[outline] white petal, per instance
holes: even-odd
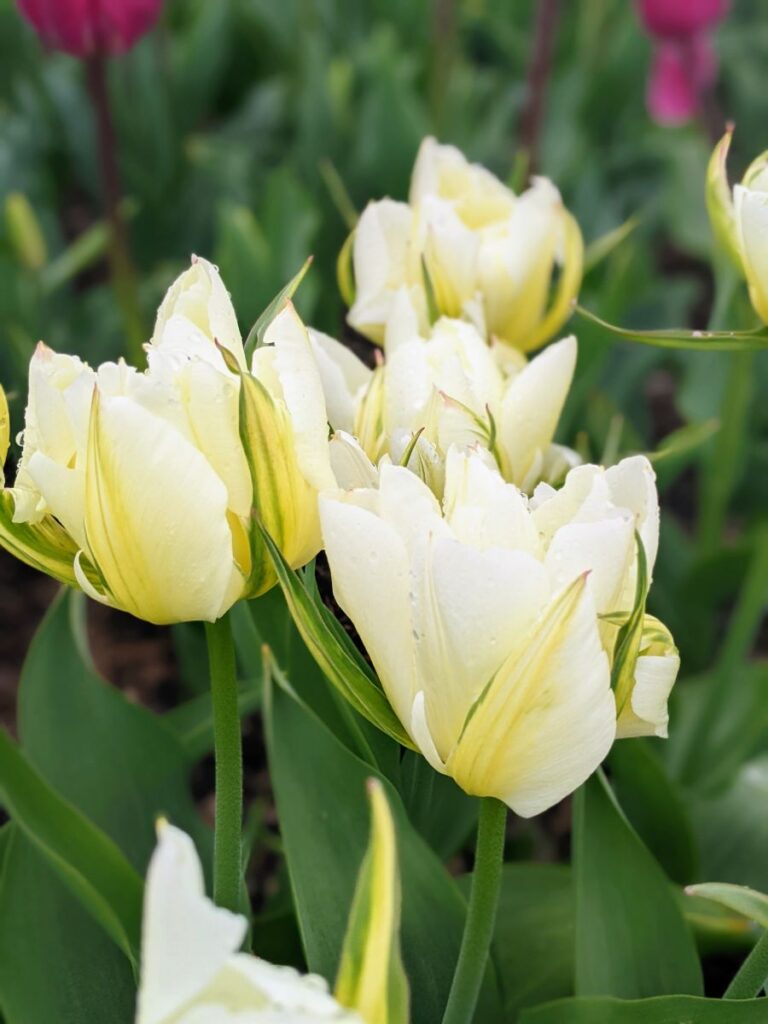
[[[660,513],[655,473],[648,459],[644,456],[639,455],[624,459],[616,465],[606,470],[605,475],[614,504],[618,507],[630,510],[635,518],[635,528],[639,533],[644,545],[648,568],[649,580],[652,576],[658,549]]]
[[[432,196],[427,196],[416,210],[414,228],[414,249],[410,255],[411,261],[410,273],[412,278],[419,273],[423,256],[432,283],[438,308],[444,315],[456,317],[461,315],[465,303],[474,296],[476,289],[476,265],[478,248],[480,243],[479,237],[464,224],[450,203]]]
[[[734,189],[734,200],[737,230],[743,266],[748,281],[751,299],[757,313],[764,322],[768,322],[768,192],[754,191],[738,185]]]
[[[340,606],[352,620],[378,673],[387,696],[404,726],[408,728],[415,691],[413,638],[410,614],[410,573],[406,546],[396,529],[360,504],[367,499],[375,501],[378,492],[354,492],[346,500],[329,494],[319,496],[319,507],[323,540],[332,575],[334,595]]]
[[[331,465],[338,487],[345,491],[361,488],[378,488],[378,471],[363,450],[355,437],[338,430],[331,439],[329,448]]]
[[[169,424],[127,397],[101,398],[94,410],[86,484],[86,524],[87,547],[117,604],[137,616],[159,624],[198,619],[215,620],[237,596],[238,575],[233,558],[233,541],[227,518],[227,490],[204,456]]]
[[[518,815],[528,817],[539,814],[576,789],[598,767],[612,745],[616,729],[616,714],[607,658],[602,648],[592,596],[588,586],[578,584],[565,595],[559,595],[498,675],[466,725],[462,740],[446,767],[468,793],[494,796],[505,801]]]
[[[353,258],[356,294],[355,301],[348,314],[348,322],[362,333],[378,342],[383,341],[385,325],[389,316],[394,294],[401,285],[408,284],[406,268],[408,264],[412,215],[408,204],[386,199],[368,205],[361,215],[355,230]]]
[[[572,380],[576,362],[577,346],[575,337],[570,336],[550,346],[532,360],[508,385],[502,402],[498,420],[498,443],[504,455],[507,477],[521,487],[536,454],[545,450],[552,441]]]
[[[162,347],[167,324],[174,317],[183,317],[190,321],[212,342],[217,341],[233,354],[241,367],[246,367],[240,331],[230,297],[215,266],[200,257],[193,257],[191,267],[183,272],[170,287],[159,308],[150,345]]]
[[[322,384],[329,422],[334,429],[351,432],[354,427],[355,414],[358,398],[369,384],[373,372],[346,346],[325,334],[309,328],[309,333]]]
[[[623,709],[618,722],[617,738],[653,735],[666,739],[668,732],[668,698],[676,679],[680,665],[679,655],[670,653],[666,655],[641,655],[637,660],[635,667],[635,680],[630,699],[631,707]]]
[[[191,839],[184,833],[168,824],[160,824],[158,843],[148,868],[143,921],[141,982],[138,999],[137,1024],[162,1024],[209,985],[239,947],[246,933],[247,923],[243,917],[217,907],[205,896],[202,869]]]
[[[623,602],[626,578],[635,561],[634,521],[628,513],[593,523],[569,523],[557,531],[548,549],[545,561],[555,590],[565,587],[582,574],[587,573],[598,613],[608,613],[631,610],[631,604],[625,607]]]
[[[27,466],[27,473],[44,500],[49,512],[58,519],[80,548],[86,547],[84,519],[85,511],[85,471],[83,467],[76,469],[69,469],[45,455],[40,450],[31,456]]]
[[[318,491],[335,486],[328,452],[328,421],[321,378],[306,328],[290,301],[268,327],[265,336],[265,344],[274,346],[274,368],[280,382],[282,396],[291,418],[298,464],[304,477]]]

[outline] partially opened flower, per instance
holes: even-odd
[[[315,975],[301,975],[291,967],[280,967],[240,951],[248,926],[245,917],[215,906],[205,895],[203,872],[193,842],[185,833],[166,823],[159,824],[159,840],[148,869],[144,909],[141,971],[136,1024],[312,1024],[316,1022],[362,1022],[357,1013],[343,1009],[329,992],[325,980]]]
[[[81,58],[97,54],[109,54],[122,52],[128,49],[153,26],[162,8],[163,0],[17,0],[19,8],[26,20],[32,24],[44,43],[51,48],[62,50]]]
[[[467,318],[503,342],[525,351],[536,348],[556,332],[568,316],[581,282],[583,244],[578,226],[564,206],[555,186],[540,177],[519,197],[484,168],[468,163],[456,147],[439,145],[432,137],[422,142],[413,172],[408,204],[386,199],[368,205],[356,227],[352,253],[356,297],[348,315],[349,324],[373,340],[382,344],[395,296],[405,287],[423,323],[435,315]],[[552,286],[556,268],[561,269],[558,283]]]
[[[55,353],[41,344],[31,361],[22,455],[14,488],[3,494],[0,542],[20,557],[68,583],[77,582],[89,595],[154,623],[219,619],[238,598],[264,592],[275,580],[263,551],[252,521],[255,509],[293,566],[302,565],[318,551],[320,540],[315,496],[318,489],[332,486],[322,386],[306,330],[291,307],[284,309],[269,326],[252,375],[247,369],[235,312],[214,266],[198,259],[172,287],[162,305],[148,353],[148,370],[142,373],[123,363],[105,363],[95,371],[76,357]],[[241,405],[257,389],[262,417],[258,439],[248,440],[253,425]],[[280,477],[268,463],[279,449]],[[223,353],[240,372],[231,373]]]
[[[631,680],[645,686],[644,699],[634,702],[633,693],[622,694],[619,710],[610,685],[618,619],[623,621],[634,606],[637,577],[636,533],[640,536],[651,568],[656,554],[659,515],[652,472],[645,458],[628,459],[608,471],[591,465],[572,470],[560,492],[542,484],[530,501],[479,454],[453,448],[448,455],[443,507],[421,481],[402,467],[382,464],[379,487],[320,495],[323,536],[337,601],[353,622],[378,673],[386,695],[412,741],[436,769],[452,776],[469,794],[498,797],[524,817],[542,812],[580,785],[602,761],[616,737],[625,703],[633,709],[632,734],[664,732],[667,696],[675,672],[657,672],[658,662]]]
[[[332,365],[340,361],[336,374],[325,373],[326,397],[332,427],[356,436],[373,466],[385,455],[396,463],[404,462],[441,494],[446,453],[453,444],[478,444],[488,449],[506,479],[528,492],[542,479],[557,483],[578,459],[575,453],[551,442],[574,374],[577,350],[574,336],[555,343],[528,362],[523,355],[503,345],[489,346],[472,323],[442,316],[432,328],[421,328],[408,293],[404,289],[396,296],[386,333],[386,361],[374,373],[366,368],[348,350],[326,338],[324,356]],[[340,362],[356,361],[355,373],[342,374]],[[334,457],[338,453],[338,436],[334,441]],[[342,438],[347,452],[350,444]]]
[[[746,279],[752,304],[757,314],[764,324],[768,324],[768,152],[762,153],[749,165],[740,183],[731,188],[728,182],[726,164],[732,133],[729,129],[714,149],[708,168],[706,197],[709,216],[717,241],[739,268]]]

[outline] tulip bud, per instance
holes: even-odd
[[[182,1024],[205,1020],[236,1024],[238,1020],[278,1019],[345,1024],[364,1024],[356,1013],[345,1011],[329,992],[325,980],[315,975],[301,975],[294,968],[278,966],[240,951],[248,926],[245,917],[215,906],[205,894],[203,870],[192,840],[182,831],[162,821],[158,824],[158,842],[148,867],[144,901],[141,968],[136,1024]]]
[[[17,0],[22,15],[33,26],[45,45],[80,58],[85,58],[97,54],[112,54],[126,51],[153,26],[162,7],[162,0],[74,0]]]
[[[617,709],[611,686],[610,653],[603,617],[631,609],[636,585],[635,533],[641,535],[652,568],[657,546],[658,510],[651,466],[640,456],[606,470],[588,465],[571,471],[561,491],[541,484],[530,501],[475,452],[450,450],[442,506],[424,484],[404,468],[383,463],[378,488],[321,494],[320,517],[336,600],[355,625],[394,710],[410,738],[436,770],[452,776],[469,794],[498,797],[523,816],[538,814],[580,785],[603,759],[617,734]],[[643,656],[655,656],[657,649],[649,639]]]
[[[525,352],[538,347],[556,332],[569,315],[571,306],[580,286],[583,262],[583,243],[578,226],[564,206],[556,188],[547,179],[535,179],[531,188],[518,197],[483,167],[470,164],[455,147],[439,145],[429,137],[422,143],[413,172],[408,204],[384,199],[366,207],[355,230],[352,248],[355,298],[348,315],[349,323],[372,340],[382,345],[396,298],[403,290],[408,294],[422,329],[439,316],[469,319],[496,338]],[[554,268],[560,267],[560,279],[552,290]],[[351,292],[345,268],[343,282],[346,294]]]
[[[333,485],[321,382],[305,328],[290,309],[272,323],[254,375],[244,372],[245,357],[235,314],[215,267],[198,259],[170,289],[159,311],[144,374],[123,363],[105,363],[95,371],[76,357],[57,354],[40,344],[31,362],[23,449],[14,488],[3,492],[0,507],[0,543],[24,560],[68,583],[76,583],[90,596],[157,624],[198,619],[215,621],[241,597],[263,592],[274,582],[253,518],[260,516],[293,566],[302,565],[319,550],[316,490]]]

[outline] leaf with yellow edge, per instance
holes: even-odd
[[[7,399],[4,389],[0,385],[0,482],[4,481],[3,468],[8,452],[10,441],[10,416]]]
[[[244,345],[245,356],[249,363],[255,349],[262,344],[267,328],[296,292],[313,261],[313,256],[309,256],[300,269],[288,283],[278,292],[258,318],[249,332]]]
[[[354,228],[347,237],[339,253],[336,266],[338,286],[343,300],[347,307],[351,307],[355,300],[356,290],[353,263],[353,252],[355,233]]]
[[[736,912],[755,922],[763,928],[768,929],[768,895],[745,886],[727,883],[702,883],[686,887],[685,891],[690,896],[705,898]]]
[[[617,716],[621,713],[626,701],[630,699],[634,683],[635,668],[640,649],[643,627],[648,586],[647,569],[647,560],[644,545],[637,531],[635,535],[637,551],[637,577],[634,604],[629,616],[620,628],[616,638],[611,675],[611,684],[616,698]]]
[[[739,248],[732,192],[728,182],[726,164],[733,132],[733,125],[729,125],[724,134],[713,150],[707,167],[705,191],[706,206],[711,226],[717,243],[739,270],[743,272]]]
[[[584,244],[582,235],[577,221],[567,210],[563,210],[564,226],[564,256],[560,276],[555,288],[553,300],[547,312],[530,336],[524,340],[520,347],[525,351],[536,349],[556,333],[572,313],[572,305],[579,292],[583,275],[584,259]]]
[[[3,490],[0,494],[0,545],[21,561],[67,585],[77,586],[74,570],[74,562],[78,548],[63,528],[52,517],[47,516],[38,524],[13,523],[14,503],[12,493]]]
[[[409,990],[400,951],[400,906],[401,898],[395,827],[390,808],[381,783],[374,778],[367,780],[372,819],[370,842],[359,873],[343,947],[335,994],[341,1004],[358,1012],[366,1024],[407,1024],[409,1012]]]
[[[387,700],[382,690],[353,651],[351,641],[341,631],[330,627],[327,617],[331,615],[319,600],[314,600],[299,574],[293,572],[274,540],[258,521],[256,525],[271,557],[276,574],[295,624],[310,653],[324,674],[340,693],[361,715],[399,743],[411,749],[416,749]]]

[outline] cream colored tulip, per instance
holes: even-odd
[[[590,465],[573,469],[560,492],[543,485],[530,501],[479,453],[453,448],[448,455],[443,506],[422,482],[404,468],[382,463],[378,488],[323,494],[320,499],[323,536],[337,602],[356,626],[392,706],[409,736],[436,770],[448,774],[471,795],[498,797],[523,816],[538,814],[577,788],[602,761],[617,735],[617,709],[610,681],[615,634],[604,619],[632,609],[636,569],[635,533],[642,535],[652,565],[659,522],[652,471],[645,458],[629,459],[606,471]],[[637,733],[658,731],[654,723],[640,724],[646,708],[657,719],[662,701],[660,681],[651,678],[657,666],[647,661],[637,673]]]
[[[444,317],[422,334],[417,313],[404,289],[396,297],[386,332],[386,362],[373,375],[357,361],[353,388],[344,382],[340,369],[334,378],[326,372],[326,399],[328,406],[344,412],[330,422],[334,428],[355,434],[373,465],[385,454],[397,463],[408,457],[408,465],[441,494],[445,455],[452,444],[480,444],[490,449],[505,478],[528,492],[542,479],[557,482],[578,459],[575,453],[552,442],[573,375],[578,351],[574,336],[555,343],[529,361],[504,346],[489,347],[472,323]],[[356,358],[336,343],[325,352],[327,358]]]
[[[76,583],[92,597],[158,624],[197,619],[215,621],[239,598],[262,592],[275,581],[252,516],[254,507],[294,567],[303,564],[317,552],[320,538],[316,506],[317,490],[333,485],[322,383],[306,329],[289,305],[270,324],[251,373],[245,370],[245,356],[234,310],[215,267],[197,259],[169,290],[160,308],[148,356],[148,368],[143,374],[120,361],[93,370],[76,357],[57,354],[40,344],[31,362],[23,448],[15,486],[4,493],[0,513],[0,542],[19,557],[68,583]],[[260,437],[251,440],[242,425],[253,404],[241,400],[257,391]],[[264,453],[279,451],[277,475]]]
[[[317,975],[300,975],[294,968],[277,966],[240,951],[248,928],[246,918],[215,906],[206,896],[201,865],[191,839],[183,832],[166,823],[159,824],[159,840],[148,869],[144,909],[141,975],[135,1024],[276,1024],[363,1023],[357,1013],[343,1009],[329,992],[326,982]]]
[[[350,325],[381,345],[396,297],[405,288],[424,328],[433,304],[438,314],[469,319],[492,336],[525,352],[538,347],[557,331],[570,314],[570,306],[580,287],[584,248],[577,224],[565,208],[555,186],[540,177],[519,197],[484,168],[468,163],[459,150],[428,138],[422,143],[413,172],[408,204],[387,199],[368,205],[355,230],[352,252],[356,296],[348,315]],[[550,298],[555,267],[560,267],[560,279]]]

